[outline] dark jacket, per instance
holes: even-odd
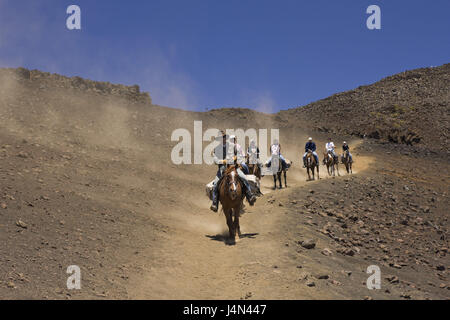
[[[312,141],[308,141],[305,146],[305,152],[309,152],[307,151],[310,150],[314,152],[315,150],[316,152],[316,144]]]
[[[349,146],[347,145],[343,145],[342,148],[344,152],[347,150],[349,150]]]

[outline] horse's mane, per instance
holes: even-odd
[[[224,173],[224,175],[228,175],[229,174],[236,169],[236,166],[234,165],[230,165],[232,166],[227,167]]]

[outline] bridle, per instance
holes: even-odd
[[[307,155],[307,163],[309,167],[311,166],[313,159],[312,161],[313,155],[313,154],[311,150],[308,150]]]
[[[237,188],[238,190],[237,183],[238,185],[237,178],[237,173],[235,165],[232,170],[229,172],[227,172],[226,179],[226,191],[230,197],[230,198],[234,200],[236,196]],[[228,167],[231,168],[231,167],[232,166]]]

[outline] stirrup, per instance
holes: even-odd
[[[253,206],[256,201],[256,197],[251,193],[250,192],[247,194],[246,195],[247,200],[251,207],[252,206]]]
[[[213,203],[210,208],[210,210],[214,211],[212,212],[217,212],[218,210],[218,205],[216,205]]]

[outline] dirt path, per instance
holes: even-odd
[[[262,190],[265,195],[259,198],[254,207],[247,206],[246,211],[241,220],[242,237],[236,245],[230,245],[227,240],[228,231],[226,227],[224,215],[211,213],[207,199],[199,199],[197,207],[190,205],[191,212],[181,211],[165,212],[164,222],[171,226],[169,234],[156,254],[153,249],[152,255],[156,260],[144,262],[139,267],[141,272],[130,279],[129,297],[135,299],[273,299],[287,299],[336,298],[335,293],[325,291],[308,291],[296,289],[299,272],[299,261],[290,257],[290,248],[286,243],[285,216],[286,212],[282,206],[273,206],[274,201],[286,201],[294,189],[312,185],[327,183],[329,179],[325,167],[321,166],[321,181],[306,182],[306,172],[297,165],[288,174],[288,188],[272,192],[272,177],[265,177],[262,181]],[[353,174],[366,170],[371,158],[359,157]],[[341,175],[346,176],[341,165]]]

